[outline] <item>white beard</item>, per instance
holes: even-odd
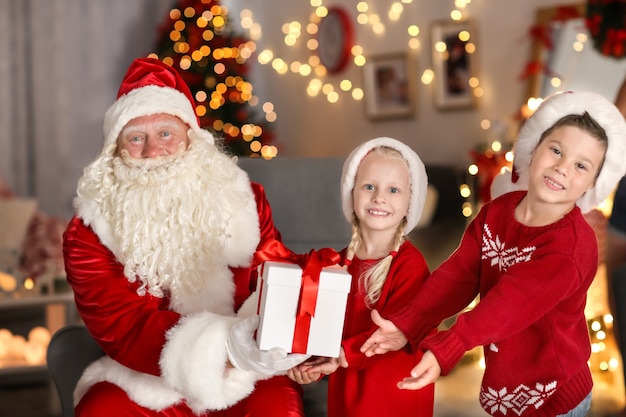
[[[217,288],[221,291],[232,292],[233,285],[228,265],[246,264],[258,242],[258,220],[255,200],[246,175],[232,160],[210,144],[200,140],[191,143],[188,149],[169,156],[137,161],[126,157],[103,156],[87,168],[78,188],[77,209],[87,224],[93,223],[96,232],[106,245],[107,240],[100,236],[111,234],[112,250],[124,267],[125,276],[132,282],[140,281],[139,294],[149,293],[160,298],[168,291],[181,310],[186,299],[203,297]],[[240,253],[233,257],[233,246],[237,246]],[[210,277],[222,277],[211,285]],[[228,291],[222,288],[228,280]]]

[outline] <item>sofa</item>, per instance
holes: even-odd
[[[274,221],[287,247],[297,253],[306,253],[311,249],[327,247],[339,250],[346,246],[350,240],[351,229],[341,210],[340,183],[344,158],[329,157],[315,158],[281,156],[270,161],[257,158],[239,158],[238,163],[248,174],[251,180],[263,185],[272,209]],[[440,264],[457,246],[467,221],[461,212],[464,201],[459,192],[459,187],[464,181],[462,171],[450,166],[438,165],[425,165],[430,185],[423,218],[408,237],[422,252],[431,270]],[[306,417],[326,417],[326,402],[327,382],[324,378],[321,382],[303,386]]]

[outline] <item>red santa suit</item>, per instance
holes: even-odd
[[[198,127],[189,91],[174,70],[154,59],[136,60],[128,71],[116,102],[104,117],[105,144],[102,153],[86,169],[79,183],[75,204],[76,212],[64,235],[64,252],[68,281],[73,289],[78,310],[87,327],[106,354],[87,368],[75,390],[76,415],[240,416],[247,415],[304,416],[300,388],[284,376],[271,377],[257,372],[238,369],[229,365],[226,344],[232,326],[256,311],[256,274],[249,266],[257,246],[269,239],[279,239],[262,186],[250,183],[247,174],[213,144],[213,136]],[[124,125],[136,117],[159,113],[174,114],[190,126],[188,149],[138,168],[128,167],[124,159],[115,154],[117,137]]]

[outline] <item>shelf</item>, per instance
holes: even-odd
[[[62,327],[70,323],[80,322],[75,306],[73,293],[69,292],[47,295],[38,295],[25,292],[23,293],[0,294],[0,315],[3,328],[8,328],[21,326],[21,331],[13,334],[24,334],[35,326],[42,326],[47,328],[52,335]],[[32,380],[40,380],[47,379],[47,368],[45,364],[30,364],[23,358],[10,357],[0,359],[0,384],[15,383]],[[21,317],[26,317],[25,321]]]
[[[44,306],[52,304],[74,303],[74,297],[72,292],[66,292],[66,293],[47,295],[25,295],[17,293],[12,294],[10,297],[0,297],[0,311],[21,308]]]
[[[20,385],[38,384],[49,381],[49,376],[47,368],[45,365],[35,365],[31,366],[19,366],[3,368],[0,368],[0,387],[5,386],[10,386],[12,387]]]
[[[42,372],[47,373],[47,368],[45,364],[33,365],[29,364],[23,360],[2,360],[0,363],[0,377],[18,374],[35,373],[40,373]]]

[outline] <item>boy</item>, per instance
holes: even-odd
[[[481,406],[492,416],[584,416],[590,406],[592,381],[588,364],[590,346],[584,311],[587,291],[595,275],[598,261],[597,243],[593,231],[582,215],[606,198],[626,171],[626,122],[614,105],[601,96],[591,93],[563,93],[548,98],[522,128],[516,143],[514,173],[500,175],[494,183],[493,195],[498,197],[485,205],[468,227],[457,250],[430,277],[413,300],[401,311],[384,320],[374,311],[372,317],[380,327],[360,349],[369,356],[395,350],[409,342],[413,348],[426,351],[422,360],[398,386],[404,389],[417,389],[450,372],[466,352],[476,346],[483,345],[486,364],[480,395]],[[479,294],[481,301],[474,309],[461,315],[450,329],[431,335],[426,334],[444,319],[461,311]]]

